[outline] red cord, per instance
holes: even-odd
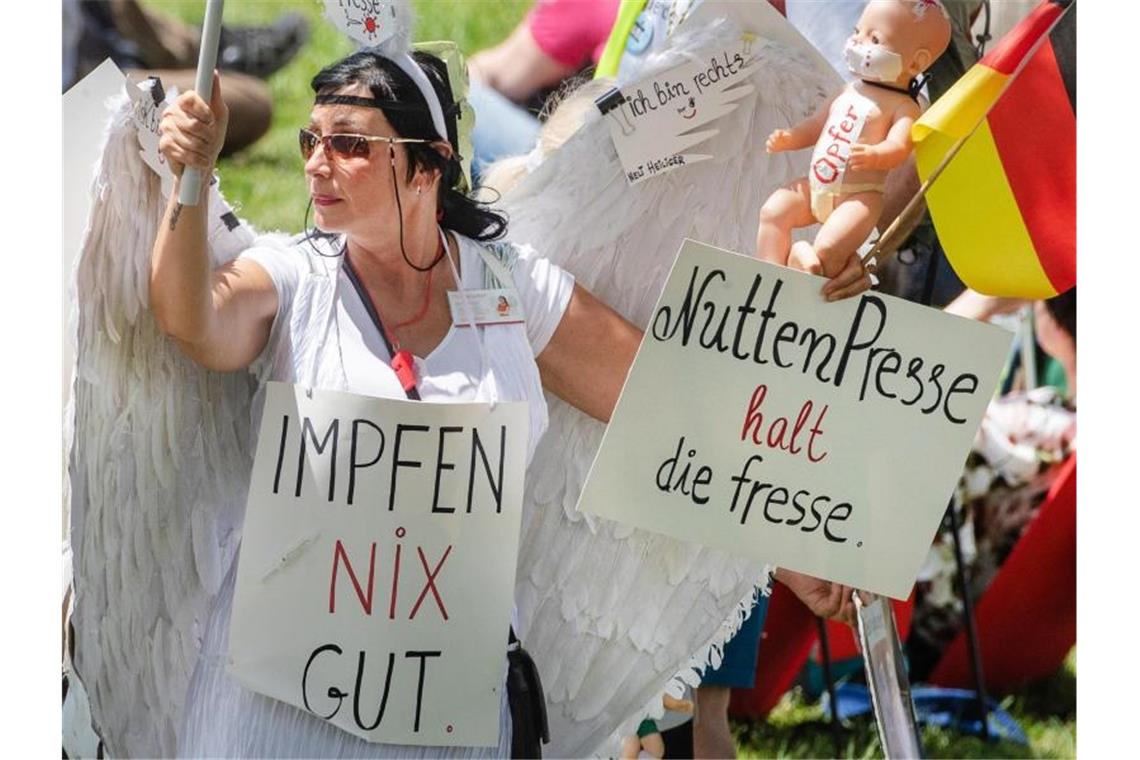
[[[431,286],[434,266],[427,270],[427,279],[425,287],[424,299],[420,309],[415,315],[404,321],[396,323],[390,328],[385,324],[384,329],[391,344],[399,351],[400,343],[395,333],[396,330],[418,322],[426,316],[431,302],[432,290]],[[444,246],[441,238],[437,250],[437,263],[442,256]]]
[[[394,330],[404,327],[419,321],[426,315],[431,301],[431,290],[432,276],[434,271],[434,267],[428,270],[424,297],[422,305],[419,311],[412,317],[407,320],[397,323],[391,328]]]

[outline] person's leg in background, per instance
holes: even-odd
[[[134,0],[111,0],[109,9],[111,18],[118,33],[138,46],[142,59],[149,68],[166,69],[196,68],[199,48],[200,30],[179,20],[168,14],[150,11],[142,7]]]
[[[725,646],[723,659],[719,668],[706,673],[695,693],[696,706],[693,723],[693,758],[736,758],[736,751],[728,720],[728,709],[732,688],[751,688],[754,684],[759,643],[768,607],[768,596],[761,596],[750,614],[736,634]]]
[[[173,69],[187,68],[196,70],[201,32],[198,27],[183,22],[172,15],[143,7],[135,0],[112,0],[108,11],[118,33],[138,47],[141,59],[148,68]],[[264,79],[288,63],[309,37],[308,23],[299,13],[289,12],[281,15],[268,25],[238,27],[223,25],[219,41],[218,68],[250,75]]]
[[[473,182],[477,185],[484,167],[502,158],[528,153],[536,145],[540,128],[539,120],[530,113],[481,81],[474,79],[470,83],[468,101],[475,113],[475,125],[471,136],[474,152],[472,159]]]

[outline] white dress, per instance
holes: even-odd
[[[317,256],[308,243],[301,241],[290,247],[261,245],[241,254],[266,268],[279,292],[279,308],[267,347],[251,368],[261,387],[270,379],[390,398],[405,397],[388,363],[389,356],[359,297],[341,268],[342,258]],[[534,358],[543,350],[561,319],[573,289],[573,278],[526,248],[501,245],[484,246],[460,236],[458,256],[464,290],[493,286],[484,255],[506,265],[523,305],[526,323],[478,327],[484,341],[486,363],[471,327],[454,327],[427,357],[415,359],[422,401],[451,402],[526,400],[531,407],[527,463],[547,424],[546,404]],[[505,687],[500,710],[500,735],[498,747],[425,747],[371,744],[291,705],[245,690],[224,673],[237,562],[236,557],[210,614],[197,667],[192,678],[178,750],[179,757],[502,757],[510,755],[511,734]],[[322,253],[336,252],[336,243],[313,241]]]

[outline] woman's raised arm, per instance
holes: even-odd
[[[159,147],[177,178],[151,254],[150,307],[162,331],[174,339],[189,357],[209,370],[228,371],[247,367],[265,347],[277,308],[277,293],[267,272],[255,262],[240,259],[212,270],[206,238],[209,184],[203,183],[199,204],[185,207],[177,201],[184,166],[197,167],[206,177],[213,171],[225,134],[228,112],[221,96],[219,77],[215,71],[212,102],[208,106],[193,90],[180,95],[162,117]]]
[[[576,284],[564,314],[548,344],[537,359],[544,386],[556,395],[592,417],[608,423],[642,338],[642,332],[582,287]]]

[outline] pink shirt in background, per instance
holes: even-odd
[[[577,68],[588,63],[597,63],[602,54],[616,18],[620,0],[537,0],[527,19],[529,30],[541,50],[548,56],[562,65],[572,68]],[[780,13],[786,15],[785,0],[768,0]],[[850,32],[845,25],[844,37]]]
[[[617,14],[620,0],[538,0],[528,15],[527,22],[530,32],[541,50],[548,56],[562,65],[572,68],[577,68],[587,63],[596,63],[601,56]]]

